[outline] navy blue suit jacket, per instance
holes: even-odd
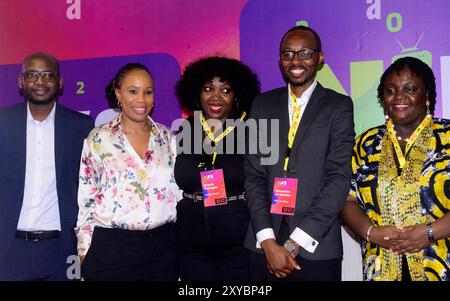
[[[20,103],[4,109],[0,110],[0,267],[5,260],[13,240],[14,240],[23,200],[26,162],[26,136],[27,108],[26,103]],[[55,160],[57,191],[59,205],[61,229],[61,237],[63,245],[64,258],[76,254],[76,240],[74,229],[76,224],[78,209],[77,200],[80,159],[84,139],[95,125],[90,117],[66,108],[56,103],[55,122]]]

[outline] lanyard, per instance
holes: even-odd
[[[423,130],[429,123],[431,120],[431,118],[425,117],[419,126],[415,130],[408,140],[405,149],[405,155],[404,155],[397,139],[393,123],[391,118],[386,125],[390,139],[393,144],[395,152],[399,161],[399,163],[401,170],[405,166],[406,162],[405,156],[406,155]]]
[[[230,126],[218,136],[216,137],[215,137],[206,121],[206,120],[203,115],[203,113],[200,113],[200,120],[202,127],[204,131],[207,135],[210,140],[214,143],[213,147],[214,149],[212,163],[213,167],[216,159],[217,153],[215,149],[217,144],[226,136],[232,131],[234,130],[235,126]],[[240,122],[241,121],[245,118],[247,112],[243,112],[240,118]]]
[[[284,161],[284,170],[285,174],[286,174],[291,151],[296,134],[300,120],[301,104],[297,103],[297,99],[295,95],[289,85],[289,90],[291,97],[293,100],[293,106],[292,121],[289,129],[288,136],[288,145],[287,154]]]

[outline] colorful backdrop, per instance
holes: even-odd
[[[450,88],[442,83],[450,82],[450,39],[444,39],[450,28],[447,15],[450,10],[450,0],[398,0],[394,1],[380,0],[230,0],[224,1],[204,0],[1,0],[0,8],[0,108],[22,100],[17,91],[17,75],[20,71],[20,61],[33,51],[49,51],[62,61],[62,72],[65,79],[64,93],[60,101],[68,106],[91,115],[100,123],[111,117],[104,95],[104,86],[122,64],[133,60],[147,64],[155,75],[156,85],[156,105],[153,117],[168,125],[181,115],[173,88],[184,66],[199,57],[210,55],[222,55],[238,58],[251,66],[259,76],[264,91],[284,84],[277,65],[279,39],[287,29],[297,24],[306,24],[316,29],[322,37],[326,63],[318,76],[322,84],[351,96],[355,103],[356,132],[383,122],[382,113],[376,101],[376,89],[381,72],[396,58],[406,55],[418,56],[431,66],[436,74],[438,98],[435,116],[450,117]]]
[[[380,75],[391,62],[400,56],[411,55],[422,59],[432,67],[436,76],[438,97],[435,116],[450,118],[450,47],[448,14],[450,10],[450,1],[445,0],[255,0],[0,0],[0,107],[23,101],[18,92],[17,79],[22,59],[34,51],[46,51],[55,55],[61,62],[65,85],[60,102],[96,118],[97,124],[107,121],[115,113],[109,110],[104,95],[104,87],[120,66],[127,62],[140,62],[149,66],[155,77],[155,91],[156,103],[153,118],[168,125],[176,118],[182,115],[174,94],[174,86],[186,64],[200,57],[210,55],[223,55],[240,59],[252,67],[259,77],[264,91],[284,84],[277,65],[279,39],[286,30],[297,24],[306,24],[316,29],[322,37],[326,63],[318,75],[319,81],[324,85],[351,96],[355,105],[355,121],[357,134],[369,127],[383,123],[383,115],[376,99],[376,89]],[[350,239],[346,244],[347,267],[352,271],[359,268],[357,246],[352,249]],[[358,272],[347,274],[344,270],[344,278],[352,279],[360,277]]]

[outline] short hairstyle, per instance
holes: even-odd
[[[426,90],[430,104],[429,108],[432,115],[434,113],[436,101],[436,88],[435,77],[433,72],[431,68],[425,63],[419,59],[412,57],[404,57],[398,59],[388,67],[380,78],[380,82],[377,89],[378,94],[377,95],[379,103],[384,107],[384,85],[386,80],[388,76],[394,73],[394,72],[398,74],[406,67],[410,69],[413,74],[420,78],[424,82]]]
[[[320,37],[318,33],[313,29],[309,27],[303,25],[299,25],[289,29],[283,36],[280,41],[280,51],[283,49],[281,49],[283,41],[287,35],[291,32],[298,30],[310,32],[314,37],[315,41],[316,39],[317,49],[318,51],[322,51],[322,46]]]
[[[27,63],[35,59],[41,59],[45,60],[50,63],[53,63],[55,66],[56,71],[59,77],[60,75],[60,69],[59,62],[52,54],[45,52],[37,52],[33,53],[24,58],[22,62],[22,68]]]
[[[214,77],[218,77],[223,82],[228,82],[235,94],[238,104],[236,113],[240,115],[244,111],[248,112],[251,106],[252,101],[260,92],[260,85],[257,77],[248,66],[235,59],[216,56],[202,58],[187,65],[182,76],[176,85],[176,92],[180,105],[185,109],[192,111],[201,110],[200,97],[203,86],[207,81],[212,81]]]
[[[119,108],[118,100],[115,94],[115,89],[119,89],[121,85],[123,79],[129,71],[138,70],[142,70],[146,72],[153,78],[152,74],[146,66],[142,64],[138,63],[128,63],[120,68],[116,74],[111,80],[105,88],[105,95],[109,103],[112,108]]]

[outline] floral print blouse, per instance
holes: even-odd
[[[132,230],[146,230],[155,228],[164,224],[176,221],[176,202],[181,199],[181,192],[175,182],[173,169],[176,155],[176,140],[169,129],[149,118],[152,128],[148,144],[148,149],[143,159],[138,155],[125,136],[121,124],[121,113],[116,118],[108,123],[93,129],[84,142],[80,167],[78,199],[79,210],[77,225],[75,229],[78,240],[78,256],[85,256],[90,246],[93,232],[95,227],[117,228]]]

